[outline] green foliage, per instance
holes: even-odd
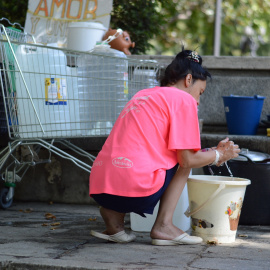
[[[270,2],[261,0],[245,0],[241,1],[237,0],[231,1],[223,1],[222,41],[221,52],[224,55],[249,55],[250,51],[244,52],[240,50],[241,43],[244,37],[247,38],[247,37],[253,40],[258,48],[257,55],[262,55],[261,53],[265,53],[264,55],[269,55],[269,48],[269,33],[270,27],[269,23],[270,7]],[[252,33],[247,33],[247,26],[254,32]]]
[[[132,54],[153,54],[174,55],[180,51],[183,43],[186,48],[195,49],[201,54],[206,55],[213,55],[215,11],[216,0],[113,0],[113,9],[111,19],[111,28],[120,28],[129,32],[132,40],[136,43],[135,49],[131,49]],[[222,7],[221,55],[250,55],[250,49],[243,50],[243,39],[252,39],[257,47],[257,55],[266,56],[270,55],[270,39],[269,35],[270,29],[270,1],[260,0],[222,0]],[[16,0],[0,0],[0,18],[5,17],[12,22],[17,22],[24,26],[26,13],[28,4],[27,0],[20,1]],[[246,34],[246,27],[252,29],[253,33]],[[5,22],[1,21],[5,25],[9,25]]]
[[[25,22],[27,9],[28,7],[28,1],[22,0],[24,1],[12,0],[1,0],[0,3],[0,19],[4,17],[8,19],[11,23],[19,23],[23,28]],[[0,23],[4,25],[5,26],[10,26],[10,25],[7,21],[3,20],[4,21],[0,21]]]
[[[135,0],[131,1],[123,0],[113,0],[113,10],[111,16],[111,28],[120,28],[124,30],[129,32],[132,42],[133,40],[136,44],[135,48],[131,48],[131,53],[136,54],[143,54],[149,49],[154,46],[149,43],[148,41],[162,34],[163,26],[167,24],[166,18],[167,16],[166,12],[159,12],[165,7],[170,9],[175,5],[172,1],[166,0],[161,0],[157,1],[153,0]]]
[[[201,0],[185,0],[177,1],[171,0],[176,3],[176,10],[172,13],[167,11],[165,6],[161,12],[171,18],[166,26],[166,30],[150,42],[155,45],[156,50],[152,50],[148,53],[155,54],[168,54],[173,55],[179,52],[179,48],[182,43],[191,49],[196,49],[200,54],[207,55],[213,54],[214,38],[215,8],[216,0],[210,0],[205,1]],[[250,55],[250,50],[244,51],[240,49],[244,38],[248,38],[252,40],[258,48],[257,55],[270,55],[269,40],[269,34],[270,26],[269,22],[270,12],[270,2],[262,0],[222,0],[222,20],[221,43],[221,55]],[[247,35],[246,33],[246,27],[251,27],[254,33]]]

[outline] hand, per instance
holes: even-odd
[[[240,152],[239,146],[233,143],[235,142],[231,141],[230,141],[228,137],[227,138],[219,142],[218,146],[217,146],[216,150],[218,150],[220,155],[219,162],[218,160],[217,166],[219,166],[230,159],[238,157],[238,153]]]

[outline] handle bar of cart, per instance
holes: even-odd
[[[38,120],[40,126],[43,133],[44,134],[45,132],[38,114],[32,98],[26,82],[22,71],[19,64],[16,56],[14,51],[9,37],[4,25],[2,24],[0,24],[0,28],[1,28],[5,35],[9,46],[15,61],[22,79],[28,95],[33,108],[36,116]]]

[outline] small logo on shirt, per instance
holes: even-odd
[[[130,100],[133,101],[137,100],[136,105],[131,106],[132,104],[132,102],[127,103],[127,104],[121,113],[121,118],[123,118],[130,112],[134,110],[137,114],[138,112],[139,114],[140,110],[138,105],[142,105],[141,106],[146,104],[145,100],[146,101],[148,101],[150,99],[151,95],[146,96],[134,97]]]
[[[133,162],[127,158],[123,157],[116,157],[118,158],[114,158],[112,161],[112,164],[117,167],[122,168],[129,168],[133,167]]]

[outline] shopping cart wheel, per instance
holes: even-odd
[[[13,196],[11,199],[7,200],[7,196],[9,191],[9,188],[5,187],[6,188],[2,188],[0,191],[0,207],[4,209],[6,209],[10,207],[12,205],[13,201]]]

